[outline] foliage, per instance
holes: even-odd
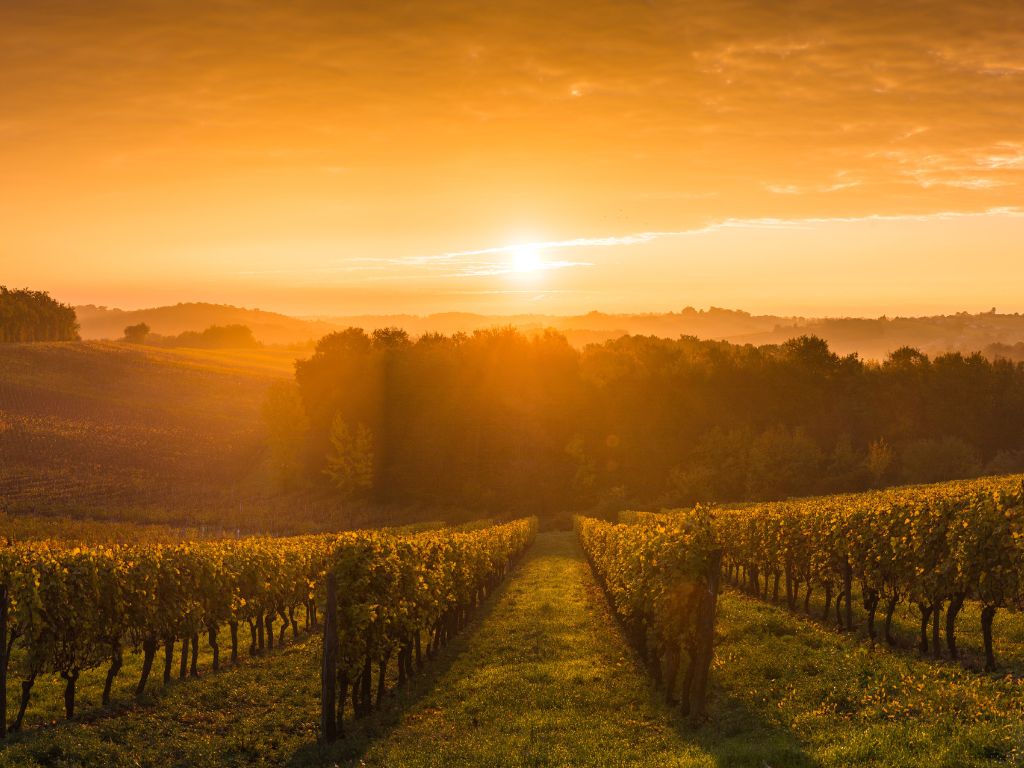
[[[378,659],[416,632],[435,629],[436,624],[473,605],[481,592],[494,587],[512,560],[530,544],[537,528],[535,518],[468,531],[440,531],[409,535],[372,531],[273,539],[263,538],[159,544],[72,546],[45,541],[11,545],[0,550],[0,582],[9,588],[10,641],[15,643],[18,670],[29,689],[38,674],[54,671],[66,678],[71,696],[67,717],[73,714],[74,682],[82,671],[110,660],[112,677],[118,672],[122,647],[142,648],[151,662],[158,641],[171,648],[176,640],[196,645],[199,633],[208,634],[215,648],[219,628],[232,626],[232,658],[237,658],[236,629],[241,622],[249,625],[253,652],[273,643],[273,623],[278,619],[298,632],[293,610],[304,605],[315,615],[314,605],[322,600],[325,574],[331,570],[338,578],[342,655],[347,664],[366,658]],[[138,691],[145,687],[148,668],[142,674]]]
[[[789,607],[795,607],[802,587],[806,603],[813,590],[825,590],[825,611],[834,595],[838,626],[850,628],[852,586],[858,583],[868,616],[870,637],[875,638],[875,611],[885,612],[886,636],[893,612],[901,600],[915,604],[921,615],[921,650],[929,648],[928,625],[932,623],[932,653],[940,655],[940,614],[946,608],[946,644],[950,655],[956,657],[955,620],[967,599],[980,602],[987,666],[993,666],[992,617],[999,608],[1017,609],[1024,605],[1024,477],[1011,476],[762,504],[714,511],[714,529],[724,548],[726,566],[737,582],[756,594],[778,596],[781,581]],[[666,515],[627,512],[623,519],[649,526],[690,517],[690,512]]]
[[[210,326],[201,332],[187,331],[180,334],[171,340],[170,345],[175,346],[205,348],[230,348],[241,349],[258,347],[259,343],[249,327],[241,324],[230,324],[222,326]]]
[[[124,330],[124,342],[140,344],[145,342],[151,331],[150,326],[143,322],[133,325],[126,326]]]
[[[882,485],[890,477],[895,461],[895,455],[892,449],[884,439],[880,439],[871,442],[868,447],[868,454],[866,462],[866,467],[873,481],[876,486]]]
[[[766,431],[755,439],[750,447],[747,481],[747,496],[751,498],[777,498],[796,494],[811,485],[815,476],[819,476],[824,458],[818,445],[801,429],[793,431],[778,427]]]
[[[912,441],[904,448],[902,456],[902,472],[904,481],[910,483],[929,483],[947,479],[953,479],[973,476],[981,472],[981,465],[976,449],[961,439],[949,435],[940,439],[923,439]]]
[[[153,333],[145,322],[137,325],[125,327],[125,341],[161,347],[178,347],[204,349],[255,349],[262,347],[250,327],[242,324],[212,325],[201,331],[185,331],[172,337]]]
[[[47,292],[26,290],[11,290],[0,284],[0,342],[29,342],[78,340],[78,327],[74,309],[51,298]]]
[[[575,350],[554,331],[528,336],[509,328],[446,336],[428,333],[415,340],[392,328],[368,333],[354,328],[322,338],[311,357],[296,364],[296,379],[310,423],[309,452],[320,462],[309,469],[314,478],[324,469],[336,413],[349,425],[365,424],[373,434],[376,460],[370,498],[376,501],[558,515],[566,509],[601,509],[620,496],[630,505],[780,499],[788,496],[863,489],[916,473],[917,441],[960,441],[978,454],[981,463],[960,461],[937,464],[941,480],[976,472],[999,453],[1024,450],[1024,364],[951,353],[931,358],[910,347],[895,351],[882,365],[833,354],[823,340],[809,336],[760,347],[694,339],[629,336]]]
[[[333,420],[329,437],[331,447],[327,455],[324,473],[329,477],[343,498],[352,498],[364,493],[372,487],[374,467],[373,435],[365,424],[358,424],[350,428],[341,415],[337,414]]]
[[[712,577],[716,580],[720,557],[711,518],[706,510],[697,507],[692,513],[668,518],[637,518],[632,525],[611,523],[578,515],[573,521],[583,549],[615,612],[638,647],[642,656],[653,664],[659,680],[663,664],[667,669],[666,686],[669,696],[673,696],[681,656],[685,655],[690,666],[697,663],[698,619],[702,610],[707,610],[708,590]],[[692,679],[692,672],[684,677],[683,699],[688,703],[688,681]],[[713,604],[710,609],[713,621]]]
[[[915,768],[1015,765],[1022,753],[1022,687],[1017,675],[983,675],[951,665],[937,665],[905,653],[871,652],[830,629],[728,589],[720,597],[717,628],[715,686],[708,722],[696,731],[655,697],[643,670],[607,610],[569,533],[541,536],[506,589],[499,590],[471,632],[464,633],[404,689],[395,690],[393,704],[356,723],[346,723],[346,739],[331,745],[317,745],[319,637],[303,638],[276,654],[240,665],[228,674],[206,675],[194,684],[166,686],[144,702],[111,716],[88,717],[85,723],[50,724],[58,712],[33,703],[42,727],[11,737],[0,753],[2,768],[51,768],[55,765],[119,768],[201,766],[319,767],[472,765],[479,767],[524,768],[541,764],[595,768],[613,765],[637,768],[744,766]],[[83,674],[81,698],[98,698],[99,670]]]

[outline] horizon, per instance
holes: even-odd
[[[1024,241],[1024,60],[1018,43],[1024,12],[998,3],[942,2],[927,10],[882,5],[866,16],[840,3],[810,0],[780,10],[755,3],[564,4],[553,10],[530,0],[490,8],[453,0],[429,9],[384,5],[370,9],[309,0],[296,7],[241,9],[229,2],[90,6],[59,1],[0,6],[0,83],[7,115],[0,123],[0,204],[9,215],[0,260],[6,282],[43,289],[72,304],[152,306],[193,298],[307,315],[458,311],[498,314],[624,312],[709,304],[807,316],[930,315],[968,306],[1024,309],[1016,283],[1024,274],[1016,244]]]
[[[777,311],[753,312],[741,307],[730,307],[711,304],[699,306],[689,305],[682,307],[618,312],[595,308],[579,312],[557,313],[534,311],[500,313],[442,309],[425,312],[362,312],[347,314],[299,314],[264,306],[248,306],[214,301],[183,300],[161,305],[115,306],[93,303],[63,302],[77,309],[91,308],[102,311],[133,313],[165,309],[180,306],[203,306],[273,314],[301,321],[318,322],[367,317],[406,317],[424,319],[437,315],[476,315],[486,318],[505,318],[530,317],[560,319],[586,317],[590,315],[602,315],[610,317],[650,317],[685,314],[689,309],[698,314],[708,314],[714,311],[746,314],[752,317],[772,317],[784,320],[827,321],[852,319],[865,320],[921,319],[938,317],[975,316],[990,315],[1010,317],[1023,315],[1023,311],[1004,311],[995,306],[985,310],[963,309],[920,314],[883,313],[879,315],[826,314],[814,315]]]

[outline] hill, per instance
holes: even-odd
[[[263,310],[205,303],[180,303],[176,305],[135,310],[126,310],[88,305],[75,307],[80,327],[80,334],[83,339],[92,340],[122,338],[126,326],[145,322],[153,333],[168,336],[178,335],[184,332],[202,330],[213,325],[239,324],[248,326],[263,344],[300,344],[314,340],[335,329],[335,324],[301,319]]]
[[[531,314],[517,315],[486,315],[454,312],[425,315],[343,315],[319,318],[300,318],[267,311],[212,304],[190,303],[129,311],[89,305],[76,307],[83,339],[120,339],[126,326],[145,321],[156,334],[173,335],[217,325],[240,324],[248,326],[262,343],[270,345],[306,345],[326,334],[349,327],[372,329],[396,326],[415,336],[430,332],[449,334],[510,325],[528,333],[552,327],[565,335],[577,348],[626,335],[646,335],[673,338],[683,335],[735,343],[776,344],[806,334],[822,337],[838,354],[858,353],[862,358],[880,360],[899,347],[912,346],[932,355],[953,351],[968,353],[980,351],[988,356],[1024,359],[1024,315],[968,312],[924,317],[824,318],[752,314],[744,311],[718,308],[698,309],[688,307],[678,312],[619,314],[595,312],[572,316]]]
[[[325,526],[343,527],[346,521],[337,509],[318,500],[281,497],[263,469],[265,448],[261,412],[266,392],[273,382],[290,377],[295,355],[284,350],[165,350],[103,342],[0,344],[0,512],[223,527],[254,531],[296,531]]]

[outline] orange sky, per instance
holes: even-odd
[[[227,302],[303,314],[461,310],[497,313],[657,310],[713,305],[800,314],[881,314],[1024,309],[1024,4],[1013,2],[860,2],[708,0],[704,2],[317,2],[0,0],[0,283],[46,289],[61,300],[133,307],[192,300]],[[532,241],[549,245],[526,252],[507,247]]]

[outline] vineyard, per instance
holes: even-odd
[[[509,750],[521,750],[521,764],[598,765],[614,750],[630,765],[987,765],[1014,759],[1024,707],[1018,678],[1024,629],[1016,616],[1021,477],[1008,477],[722,509],[621,513],[618,523],[577,515],[573,533],[537,533],[536,519],[451,527],[430,523],[403,528],[291,537],[173,539],[173,528],[124,526],[84,523],[64,540],[28,540],[39,523],[23,522],[22,537],[2,550],[6,689],[11,729],[0,751],[0,765],[51,765],[56,754],[68,765],[262,764],[267,765],[505,765]],[[994,657],[1004,671],[984,673],[983,618]],[[939,662],[933,635],[939,610],[941,633],[953,615]],[[928,643],[927,654],[883,642],[905,644],[908,633]],[[70,541],[75,532],[95,543]]]
[[[241,538],[203,529],[24,516],[0,519],[8,544],[0,552],[0,619],[5,740],[0,765],[44,764],[61,739],[88,740],[97,721],[107,733],[133,733],[143,717],[224,691],[244,707],[286,699],[290,738],[266,733],[261,749],[289,748],[295,764],[432,765],[418,742],[442,754],[473,753],[479,764],[503,764],[496,749],[519,714],[500,691],[572,708],[574,721],[560,737],[580,751],[639,737],[595,719],[601,711],[638,707],[674,736],[639,747],[634,765],[656,765],[676,754],[680,765],[744,764],[752,742],[769,765],[811,765],[808,748],[826,764],[888,764],[890,729],[933,713],[927,743],[941,743],[949,765],[984,765],[1013,755],[1024,707],[1017,680],[1024,661],[1024,624],[1016,614],[1024,601],[1024,477],[1011,476],[729,507],[619,513],[619,523],[576,515],[572,543],[548,532],[525,573],[537,596],[499,587],[538,535],[535,517],[502,524],[487,519],[454,528],[439,522],[332,534]],[[600,604],[559,603],[568,594],[547,563],[571,564],[576,548],[615,621],[567,644],[553,643],[569,620],[587,626]],[[619,682],[626,645],[636,657],[636,680],[648,680],[652,697]],[[573,687],[585,668],[599,669],[592,697],[581,699]],[[902,747],[906,764],[931,764],[913,739]],[[480,609],[501,616],[463,633]],[[393,722],[402,738],[380,736],[381,722]],[[76,730],[50,732],[58,716]],[[856,747],[856,729],[878,734]],[[462,712],[458,725],[447,722],[445,711]],[[851,744],[845,752],[835,745],[842,732]],[[837,702],[826,711],[813,710],[816,701]],[[506,669],[497,690],[489,681]]]
[[[670,702],[674,697],[682,659],[686,661],[680,694],[683,712],[698,721],[704,716],[705,700],[713,649],[712,644],[721,555],[709,515],[695,514],[659,525],[617,525],[591,518],[576,517],[575,524],[583,550],[616,613],[659,683],[663,684]]]
[[[984,670],[995,670],[993,627],[998,609],[1018,610],[1024,603],[1024,488],[1020,475],[745,506],[731,509],[680,511],[664,513],[623,512],[619,518],[643,528],[688,525],[711,518],[714,538],[721,544],[726,577],[732,584],[752,595],[811,613],[813,596],[819,595],[822,621],[832,617],[840,630],[853,630],[855,603],[862,605],[867,636],[872,644],[880,637],[891,647],[898,644],[892,630],[899,607],[912,606],[917,616],[917,650],[934,658],[958,659],[957,620],[967,605],[976,605],[984,656]]]
[[[512,523],[407,534],[382,531],[270,539],[264,538],[163,544],[72,546],[46,541],[13,545],[0,550],[0,627],[4,639],[0,670],[5,692],[9,668],[20,678],[20,699],[11,730],[20,730],[36,679],[43,674],[59,674],[64,683],[64,709],[68,720],[75,716],[76,684],[83,671],[107,664],[101,703],[109,704],[112,684],[123,666],[125,651],[141,651],[143,659],[135,695],[144,694],[159,649],[163,647],[163,684],[171,682],[177,646],[180,642],[179,678],[196,677],[201,636],[212,650],[212,672],[221,669],[221,630],[228,629],[230,645],[224,651],[230,665],[239,663],[239,626],[248,628],[248,655],[258,655],[316,625],[328,575],[336,588],[336,602],[331,611],[339,617],[336,653],[339,680],[338,723],[343,721],[349,685],[355,716],[365,715],[384,695],[389,662],[396,658],[399,684],[409,677],[465,623],[469,611],[504,577],[510,564],[531,543],[536,531],[535,518]],[[0,733],[6,725],[6,696],[0,696]]]

